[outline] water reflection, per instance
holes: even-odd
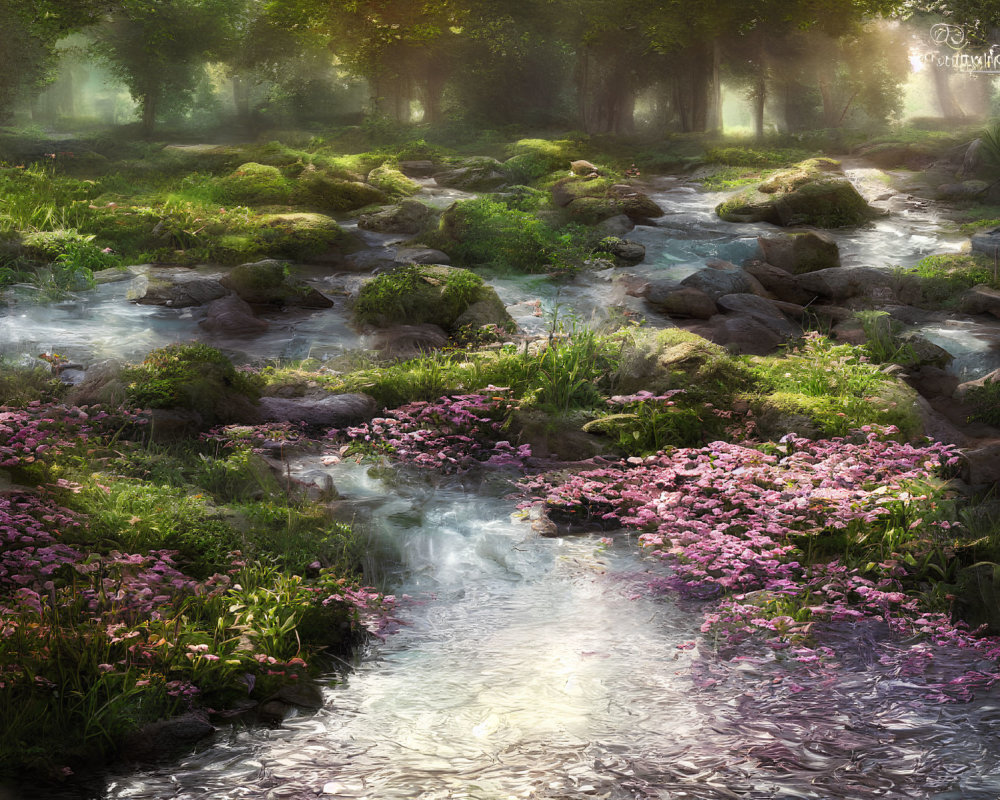
[[[387,513],[376,512],[371,523],[396,540],[402,563],[396,586],[406,594],[402,630],[372,652],[344,682],[329,687],[322,712],[289,720],[282,729],[223,733],[218,747],[146,775],[118,777],[105,798],[407,798],[706,798],[963,798],[996,800],[1000,779],[1000,696],[991,692],[971,704],[941,706],[924,700],[921,682],[880,661],[886,646],[883,630],[842,625],[822,633],[837,655],[829,664],[792,670],[750,647],[724,660],[699,640],[700,609],[656,593],[665,572],[660,564],[640,558],[626,535],[605,551],[596,538],[538,539],[510,518],[511,500],[453,485],[432,487],[419,480],[393,480]],[[330,469],[348,504],[388,490],[360,467],[350,464]]]

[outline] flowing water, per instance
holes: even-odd
[[[607,548],[594,536],[539,539],[524,522],[510,519],[516,505],[499,480],[432,479],[403,470],[377,474],[351,462],[329,467],[311,459],[293,465],[302,476],[329,473],[351,514],[379,546],[396,552],[399,568],[381,578],[399,596],[399,630],[330,682],[321,712],[292,716],[279,729],[222,729],[209,747],[156,770],[115,774],[91,796],[106,800],[335,798],[497,800],[511,798],[702,798],[706,800],[822,798],[904,798],[994,800],[1000,796],[1000,691],[984,692],[969,704],[943,704],[906,668],[907,642],[889,643],[879,629],[843,624],[823,632],[836,654],[825,666],[788,668],[764,653],[718,654],[700,632],[702,606],[661,592],[666,567],[639,553],[633,538],[619,533]],[[86,364],[107,357],[133,358],[165,343],[201,337],[198,311],[136,306],[127,300],[138,288],[124,281],[54,306],[15,305],[0,317],[0,339],[7,354],[59,351]],[[654,197],[669,213],[654,227],[638,227],[629,237],[647,245],[647,261],[630,271],[640,279],[680,279],[714,257],[738,262],[752,254],[764,226],[721,223],[711,211],[723,195],[700,193],[681,181],[665,179],[654,185]],[[910,265],[928,253],[958,250],[960,242],[942,235],[933,209],[914,207],[877,222],[868,230],[836,233],[846,264]],[[332,310],[273,316],[268,334],[248,341],[209,341],[246,357],[303,357],[351,350],[360,342],[340,304]],[[529,308],[518,321],[543,327],[562,304],[588,320],[616,301],[634,302],[607,273],[556,290],[532,279],[497,281],[504,300]],[[997,351],[988,345],[990,330],[943,322],[931,333],[964,358],[963,368],[981,374]],[[950,653],[939,658],[940,684],[964,668],[989,668]],[[371,237],[372,246],[394,246],[394,237]],[[854,179],[869,184],[878,178],[855,170]],[[454,196],[441,192],[434,202],[449,203]],[[538,300],[537,317],[524,302]],[[305,274],[324,287],[318,273]]]
[[[324,469],[317,461],[294,464],[296,473],[326,470],[365,526],[400,553],[402,569],[388,579],[403,597],[397,612],[402,628],[372,650],[341,682],[327,689],[324,710],[290,719],[280,729],[221,731],[211,748],[154,771],[114,778],[103,795],[105,799],[367,798],[371,800],[506,800],[510,798],[700,798],[715,800],[779,798],[953,798],[993,800],[1000,795],[1000,691],[982,695],[974,703],[941,705],[920,698],[927,690],[902,667],[879,664],[884,653],[906,654],[906,642],[885,646],[880,630],[846,625],[824,635],[838,655],[825,667],[790,669],[753,650],[731,660],[722,659],[700,635],[701,606],[659,592],[666,570],[658,561],[639,555],[634,540],[620,533],[606,550],[594,535],[543,540],[510,516],[515,504],[495,482],[437,482],[408,472],[392,473],[388,484],[352,462]]]

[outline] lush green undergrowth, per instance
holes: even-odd
[[[266,701],[284,684],[306,682],[334,656],[343,656],[384,618],[384,599],[357,584],[369,545],[349,527],[332,519],[326,507],[293,490],[258,454],[271,443],[297,440],[301,434],[290,425],[275,426],[265,437],[222,436],[163,444],[149,442],[147,415],[59,404],[56,389],[40,370],[0,367],[0,474],[11,487],[0,494],[0,609],[0,775],[25,771],[57,776],[94,766],[119,751],[142,724],[190,711],[206,714],[247,700]]]
[[[929,256],[923,259],[910,270],[910,274],[916,275],[920,282],[922,304],[931,307],[955,307],[964,292],[974,286],[984,284],[995,289],[1000,289],[1000,273],[993,259],[978,253],[970,254],[952,254]]]

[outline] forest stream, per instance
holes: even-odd
[[[153,770],[113,772],[92,797],[111,798],[369,798],[379,800],[550,798],[701,798],[708,799],[883,798],[994,800],[1000,795],[1000,689],[983,690],[969,703],[949,703],[909,677],[907,641],[892,641],[873,623],[827,623],[821,640],[835,655],[820,665],[781,666],[772,653],[748,647],[738,657],[723,658],[701,632],[703,604],[665,592],[668,566],[639,552],[631,534],[539,538],[524,521],[511,518],[517,503],[508,480],[431,476],[411,468],[377,468],[349,461],[325,467],[318,456],[291,462],[290,471],[314,482],[320,472],[330,476],[344,506],[381,552],[387,549],[399,559],[392,572],[372,576],[397,596],[397,631],[370,645],[355,664],[330,678],[322,711],[294,715],[277,728],[221,728],[206,748]],[[332,310],[298,312],[250,343],[200,337],[195,313],[131,304],[137,278],[105,285],[54,306],[17,306],[0,319],[0,337],[8,354],[64,353],[71,361],[140,357],[155,347],[196,337],[248,359],[321,357],[362,347],[341,302]],[[656,226],[639,227],[627,237],[647,246],[646,262],[628,270],[640,279],[682,278],[715,257],[738,263],[754,253],[756,237],[771,226],[724,224],[712,211],[724,194],[703,192],[681,178],[651,179],[650,195],[667,213]],[[835,232],[845,265],[909,266],[928,254],[958,251],[962,239],[944,234],[934,208],[888,202],[895,212],[864,229]],[[531,277],[493,281],[506,304],[525,307],[539,299],[541,313],[514,317],[542,332],[555,314],[571,312],[584,323],[599,319],[614,302],[641,309],[641,301],[622,292],[611,274],[597,273],[557,287]],[[1000,351],[990,347],[992,332],[957,320],[930,325],[923,332],[955,356],[951,369],[967,380],[1000,366]],[[988,668],[968,652],[941,653],[931,673],[943,685],[963,671]],[[327,277],[306,271],[318,288],[349,284],[357,275]],[[847,171],[864,192],[875,171]],[[368,235],[371,247],[394,247],[394,237]]]

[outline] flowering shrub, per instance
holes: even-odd
[[[701,628],[726,644],[735,644],[754,634],[779,651],[797,645],[792,654],[798,661],[818,659],[823,653],[807,646],[816,623],[866,619],[882,621],[903,635],[922,635],[933,644],[948,643],[982,652],[987,659],[1000,655],[1000,644],[993,640],[976,638],[941,614],[926,610],[908,590],[920,589],[931,565],[940,572],[948,567],[945,547],[950,523],[938,514],[930,496],[914,493],[916,483],[955,464],[958,457],[950,447],[937,443],[915,446],[887,439],[893,430],[864,429],[855,438],[812,441],[789,434],[772,454],[725,442],[625,461],[570,476],[538,476],[521,482],[525,492],[542,499],[552,519],[570,526],[598,522],[607,527],[621,526],[641,530],[640,543],[676,565],[672,585],[681,591],[702,598],[725,597]],[[827,551],[840,552],[845,560],[822,561]]]
[[[446,473],[461,472],[483,464],[495,467],[522,465],[530,455],[530,448],[527,444],[516,448],[509,442],[501,439],[502,433],[501,419],[509,404],[501,395],[506,389],[487,387],[495,396],[475,394],[444,397],[433,403],[415,402],[389,412],[384,418],[376,418],[362,426],[330,430],[328,437],[335,440],[344,439],[378,452],[384,452],[397,459],[426,468],[438,469]]]

